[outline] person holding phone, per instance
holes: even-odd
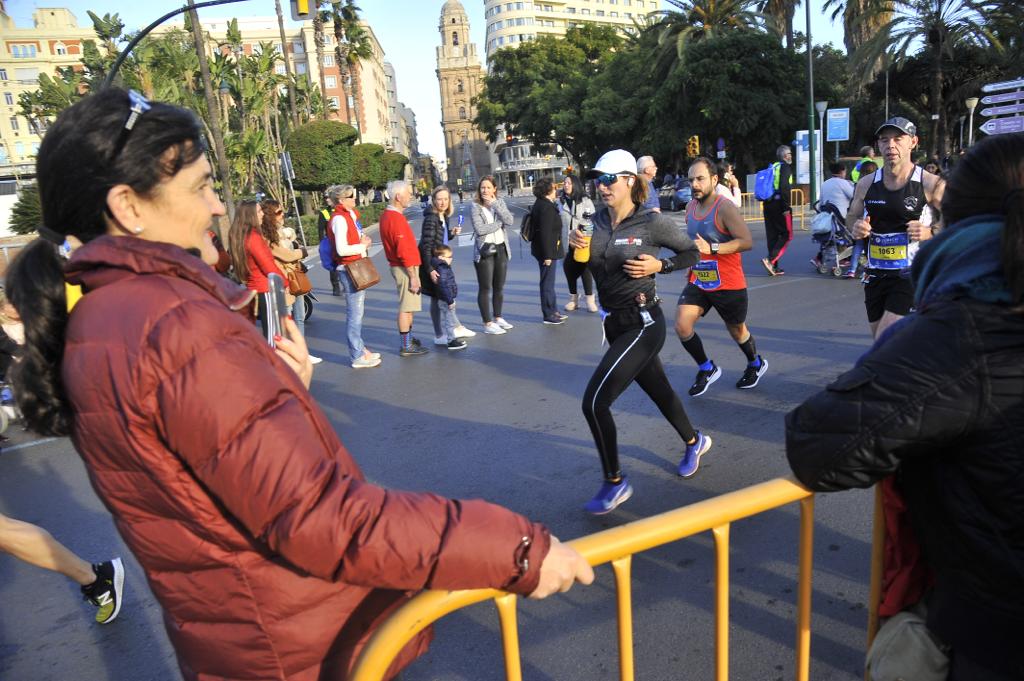
[[[594,578],[590,566],[540,524],[481,500],[454,501],[436,495],[387,490],[368,482],[308,389],[313,371],[304,342],[291,319],[272,350],[241,312],[256,294],[217,275],[205,262],[217,257],[206,235],[213,216],[226,212],[215,191],[200,121],[190,111],[107,87],[65,108],[44,137],[36,161],[45,238],[28,243],[7,271],[8,295],[25,322],[27,343],[14,373],[17,400],[27,425],[36,432],[71,437],[96,492],[140,564],[161,607],[183,679],[346,679],[360,650],[387,615],[420,589],[496,588],[540,598]],[[428,646],[429,630],[409,643],[386,675],[390,679]],[[64,266],[57,247],[71,233],[85,243]],[[64,282],[81,286],[84,294],[69,316]]]
[[[717,166],[718,182],[715,188],[716,194],[724,196],[736,206],[741,208],[742,202],[742,194],[738,180],[734,174],[733,164],[721,159],[716,165]]]

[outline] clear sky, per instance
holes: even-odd
[[[443,0],[357,0],[364,18],[372,27],[385,52],[386,58],[396,69],[398,99],[415,111],[420,151],[444,158],[445,153],[440,121],[440,96],[435,72],[436,64],[435,48],[440,42],[438,23]],[[88,9],[97,14],[118,13],[129,30],[138,30],[164,14],[182,5],[184,0],[151,0],[147,2],[127,2],[123,0],[8,0],[6,9],[19,26],[32,27],[32,11],[39,7],[68,7],[77,17],[80,25],[89,26]],[[274,0],[245,0],[236,4],[200,9],[200,17],[275,17]],[[823,0],[806,0],[812,3],[812,27],[815,43],[831,42],[842,50],[842,25],[833,26],[820,9]],[[461,0],[470,18],[472,36],[482,63],[484,58],[484,0]],[[803,7],[798,10],[795,28],[801,31],[805,28]],[[291,24],[287,0],[281,0],[287,23]]]

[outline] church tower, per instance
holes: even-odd
[[[476,112],[471,100],[479,93],[483,71],[476,53],[476,45],[470,42],[470,26],[465,9],[459,0],[447,0],[441,8],[439,27],[441,45],[436,48],[437,62],[437,74],[440,90],[442,113],[442,123],[448,163],[448,185],[455,190],[461,188],[468,193],[474,192],[479,178],[492,173],[488,145],[484,135],[472,125]]]

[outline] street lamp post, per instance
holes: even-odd
[[[819,115],[819,128],[821,132],[821,143],[820,164],[819,183],[824,177],[825,136],[825,129],[824,118],[828,105],[828,101],[817,101],[815,104],[815,108]]]
[[[807,106],[809,137],[809,168],[810,202],[813,206],[817,199],[816,166],[814,124],[814,90],[813,67],[813,44],[811,32],[811,4],[808,0],[805,4],[806,10],[807,66],[808,85],[807,98]]]
[[[964,147],[963,146],[963,132],[964,126],[965,116],[961,115],[959,118],[959,145],[958,150],[962,151]]]
[[[969,112],[968,135],[968,147],[973,146],[973,115],[979,101],[978,97],[973,97],[966,99],[965,104]]]

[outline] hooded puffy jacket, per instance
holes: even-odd
[[[163,608],[166,627],[186,680],[286,679],[297,681],[344,679],[373,629],[416,589],[494,587],[527,594],[535,588],[551,538],[544,527],[486,501],[453,501],[433,495],[396,492],[369,484],[298,377],[264,342],[254,326],[239,313],[253,294],[225,280],[194,256],[177,247],[129,237],[101,236],[79,249],[69,263],[66,277],[86,292],[69,317],[62,371],[64,388],[73,410],[73,442],[86,464],[93,487],[112,514],[123,538],[144,568],[153,592]],[[428,647],[427,631],[408,645],[388,674],[393,675]]]
[[[1024,649],[1019,645],[1024,626],[1024,314],[1008,307],[960,299],[932,303],[907,320],[856,366],[786,416],[786,450],[796,478],[816,492],[866,487],[895,472],[926,560],[937,579],[928,613],[928,627],[956,651],[1016,678],[1024,678]]]

